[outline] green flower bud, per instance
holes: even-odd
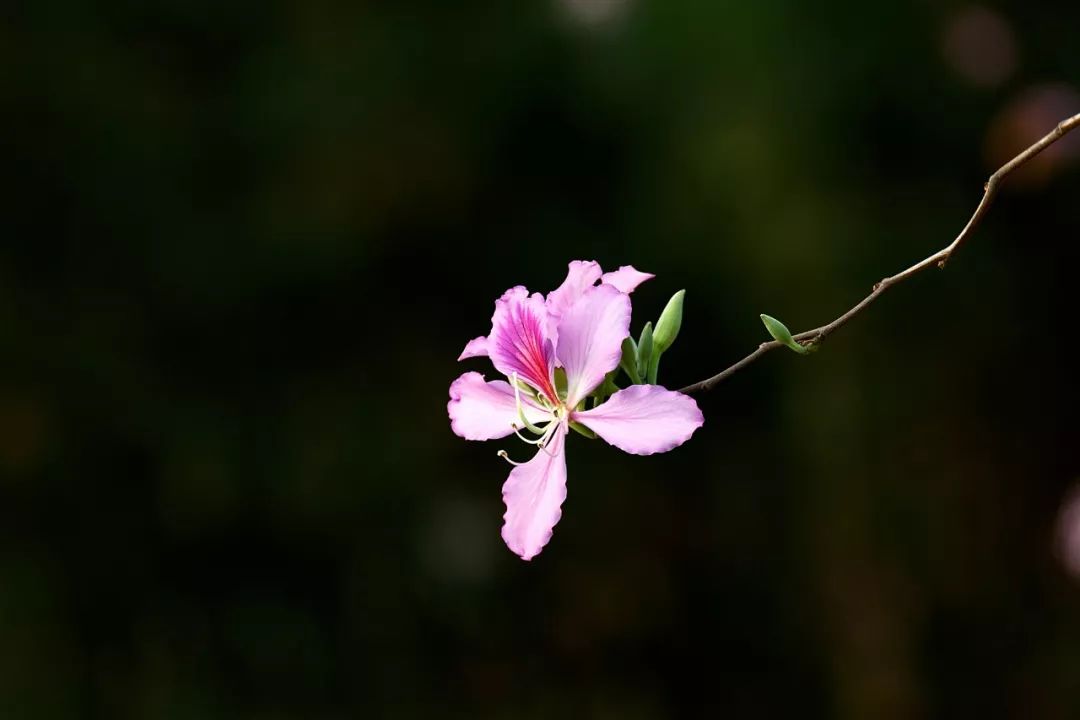
[[[661,354],[655,347],[655,341],[654,344],[654,351],[650,360],[649,366],[646,377],[646,383],[653,385],[657,384],[658,366]]]
[[[622,347],[622,356],[620,362],[620,366],[630,379],[633,384],[641,384],[641,376],[638,371],[637,360],[637,345],[633,338],[629,336],[623,340]]]
[[[683,301],[686,290],[680,290],[671,297],[660,316],[653,334],[653,341],[654,353],[658,355],[669,349],[673,344],[681,327],[683,312]]]
[[[760,317],[767,330],[774,339],[794,351],[800,354],[807,354],[808,350],[796,341],[786,326],[778,320],[762,313]]]
[[[637,353],[637,367],[639,376],[643,377],[647,374],[653,351],[653,327],[651,322],[647,322],[644,327],[638,342]]]

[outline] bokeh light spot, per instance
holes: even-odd
[[[1076,578],[1080,580],[1080,485],[1076,485],[1069,493],[1062,504],[1058,519],[1056,537],[1057,551],[1066,570]]]
[[[942,53],[946,62],[955,74],[971,85],[982,88],[992,88],[1000,85],[1011,77],[1016,69],[1018,56],[1016,40],[1010,24],[1002,15],[986,7],[976,5],[962,8],[952,16],[945,26],[941,41]]]
[[[988,170],[996,170],[1033,142],[1049,132],[1063,119],[1080,112],[1080,95],[1074,87],[1061,83],[1047,83],[1030,87],[999,111],[990,124],[985,141],[985,153]],[[1009,176],[1009,186],[1013,188],[1036,189],[1044,186],[1055,173],[1080,157],[1080,137],[1074,133],[1053,144]]]
[[[626,13],[630,4],[629,0],[557,0],[557,4],[566,16],[580,25],[594,27],[609,24],[623,17]]]

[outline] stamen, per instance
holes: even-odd
[[[514,461],[509,458],[507,452],[504,450],[500,450],[497,452],[497,456],[498,456],[514,466],[519,466],[525,463],[523,463]]]
[[[546,428],[537,427],[535,430],[531,430],[534,434],[541,435],[545,434],[547,432]],[[511,427],[515,432],[523,428],[516,422],[511,422]],[[530,442],[529,439],[525,441]]]
[[[547,431],[538,444],[539,449],[541,450],[550,457],[554,458],[555,454],[546,449],[553,436],[560,424],[558,421],[553,421],[547,426]]]
[[[541,429],[529,422],[525,415],[523,406],[520,397],[520,389],[518,385],[518,376],[516,372],[512,372],[512,383],[515,395],[515,400],[519,418],[527,429],[538,435],[544,434],[545,430]]]
[[[524,442],[534,445],[541,445],[544,441],[545,437],[541,437],[537,439],[530,439],[521,434],[516,424],[512,423],[511,426],[516,436]]]
[[[546,448],[546,441],[538,445],[539,449],[550,457],[554,458],[555,454]]]

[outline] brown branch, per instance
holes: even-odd
[[[944,268],[954,253],[971,234],[987,212],[1000,184],[1006,176],[1024,164],[1072,130],[1080,126],[1080,113],[1059,123],[1054,130],[1019,154],[991,175],[984,188],[984,193],[974,213],[956,238],[946,247],[906,269],[877,283],[870,294],[849,310],[828,324],[794,335],[795,339],[805,346],[816,345],[860,313],[888,289],[931,267]],[[755,361],[768,352],[785,346],[776,341],[764,342],[750,354],[730,367],[707,379],[683,388],[678,392],[688,394],[708,390]]]

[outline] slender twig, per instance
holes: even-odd
[[[882,280],[873,287],[872,292],[842,315],[828,324],[794,335],[794,339],[804,346],[815,346],[860,313],[888,289],[931,267],[944,268],[954,253],[971,234],[987,212],[1000,184],[1006,176],[1024,164],[1072,130],[1080,126],[1080,113],[1059,123],[1054,130],[1019,154],[991,175],[984,188],[984,193],[974,213],[956,238],[947,246],[903,271]],[[770,351],[785,346],[777,341],[764,342],[745,358],[707,379],[682,388],[679,392],[689,394],[710,389]]]

